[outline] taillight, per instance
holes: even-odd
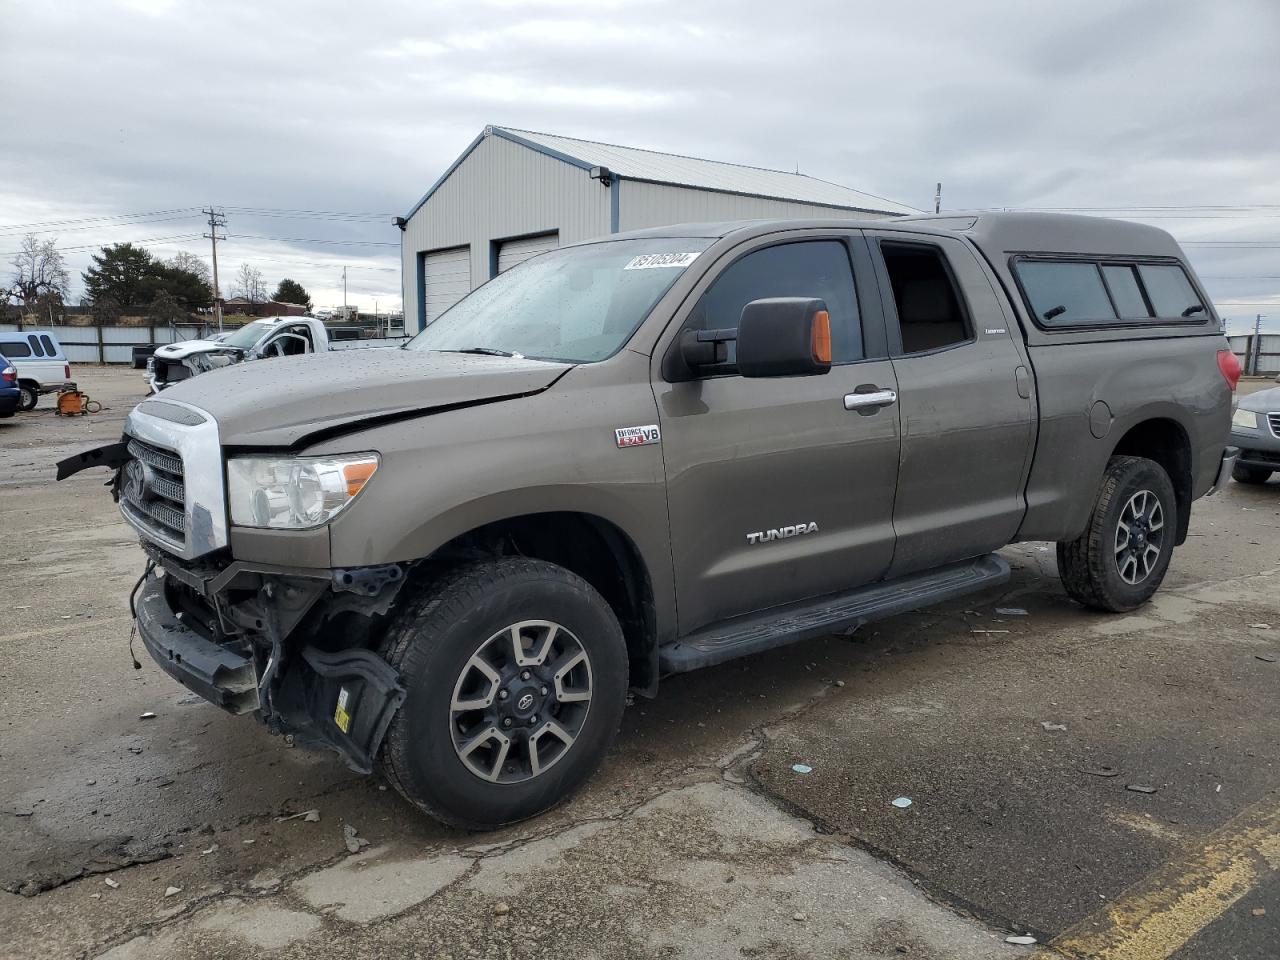
[[[71,376],[70,368],[69,364],[64,364],[64,379],[68,381],[70,380]]]
[[[1235,392],[1242,373],[1242,366],[1238,357],[1230,350],[1223,349],[1217,352],[1217,364],[1230,389]]]
[[[17,375],[16,368],[12,366],[9,366],[0,371],[0,380],[7,382],[17,382]]]

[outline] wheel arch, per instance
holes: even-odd
[[[1181,545],[1187,537],[1193,498],[1193,479],[1194,473],[1193,450],[1187,428],[1178,420],[1170,416],[1149,416],[1130,426],[1118,439],[1109,456],[1135,456],[1149,459],[1159,464],[1168,474],[1173,486],[1177,508],[1176,544]]]
[[[631,687],[646,696],[656,692],[658,680],[657,654],[659,627],[653,576],[636,541],[615,522],[596,514],[580,511],[552,510],[515,514],[484,523],[452,537],[433,551],[426,561],[450,563],[491,556],[523,556],[556,564],[578,575],[599,592],[616,614],[627,644]]]

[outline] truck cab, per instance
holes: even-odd
[[[200,373],[249,360],[267,357],[296,356],[328,349],[328,336],[323,323],[315,317],[272,317],[255,320],[233,331],[226,332],[215,338],[181,341],[157,347],[147,365],[148,383],[152,392],[156,393]]]
[[[630,690],[652,697],[664,676],[861,625],[1002,583],[1010,572],[998,549],[1017,540],[1054,541],[1065,592],[1086,608],[1132,611],[1155,593],[1190,522],[1192,503],[1224,482],[1235,460],[1227,444],[1237,366],[1204,293],[1173,238],[1152,227],[1083,217],[979,214],[889,221],[752,221],[657,228],[561,248],[526,261],[471,293],[399,350],[314,354],[229,366],[143,402],[130,416],[120,442],[62,462],[60,476],[98,465],[114,470],[113,490],[149,559],[134,602],[140,637],[161,668],[217,705],[338,753],[357,771],[380,771],[414,805],[451,825],[486,829],[539,813],[584,782],[608,749]]]

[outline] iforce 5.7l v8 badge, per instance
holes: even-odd
[[[658,443],[660,442],[660,431],[657,424],[641,426],[624,427],[615,429],[616,443],[618,448],[623,448]]]

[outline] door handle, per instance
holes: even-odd
[[[845,410],[858,410],[868,408],[878,408],[893,405],[898,400],[895,390],[885,389],[862,393],[857,392],[846,394],[843,399]]]

